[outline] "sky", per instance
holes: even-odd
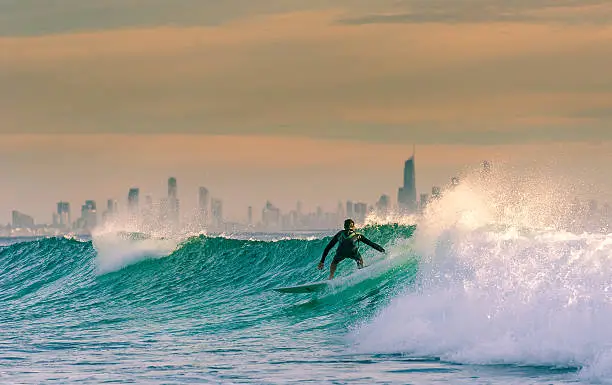
[[[8,223],[13,208],[34,216],[38,222],[49,222],[57,200],[70,200],[74,216],[85,199],[96,199],[101,206],[109,197],[124,203],[129,188],[135,186],[159,199],[165,192],[167,177],[176,176],[183,207],[195,206],[199,185],[223,199],[229,219],[244,220],[248,204],[258,212],[268,198],[287,211],[299,198],[311,210],[318,204],[332,211],[340,200],[353,199],[373,203],[383,192],[395,199],[402,176],[403,162],[417,145],[417,190],[424,192],[485,159],[526,168],[537,164],[554,173],[569,173],[591,185],[600,199],[608,199],[612,186],[605,176],[612,154],[612,2],[591,0],[328,0],[261,0],[257,1],[159,0],[57,0],[45,6],[34,0],[0,0],[0,223]]]

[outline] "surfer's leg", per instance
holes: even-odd
[[[337,263],[333,262],[330,265],[330,274],[328,279],[330,280],[334,278],[335,270],[336,272]]]
[[[335,273],[338,263],[342,261],[345,257],[338,255],[336,255],[332,261],[332,262],[330,265],[330,273],[329,278],[330,280],[334,278]]]

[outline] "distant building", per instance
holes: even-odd
[[[138,229],[141,231],[150,231],[153,229],[159,229],[160,224],[158,216],[160,212],[159,208],[161,205],[157,202],[155,202],[151,194],[146,194],[142,203],[143,204],[133,210],[137,214],[131,214],[129,220],[134,225],[138,225]]]
[[[415,212],[417,205],[416,180],[415,173],[415,157],[413,153],[413,156],[406,160],[404,167],[404,173],[403,186],[398,189],[398,205],[401,210],[407,212]]]
[[[176,178],[170,177],[168,180],[168,195],[166,204],[167,206],[167,220],[174,226],[178,226],[179,222],[179,202],[177,192],[177,183]]]
[[[96,227],[97,225],[97,209],[96,202],[92,200],[86,200],[85,202],[85,206],[87,209],[86,213],[87,213],[86,221],[87,225],[87,228],[92,229]]]
[[[421,193],[420,196],[419,203],[419,207],[421,211],[425,209],[427,206],[429,202],[429,194],[425,193]]]
[[[96,202],[92,200],[86,200],[84,205],[81,206],[81,217],[77,220],[77,224],[76,226],[78,230],[88,231],[89,232],[94,229],[97,225],[97,211]]]
[[[275,228],[281,226],[281,218],[280,209],[276,207],[268,200],[262,211],[262,221],[263,225],[267,228]]]
[[[355,214],[354,213],[354,205],[352,201],[347,201],[346,204],[346,217],[349,218],[353,218]]]
[[[367,215],[367,205],[366,203],[356,202],[353,209],[354,218],[353,218],[356,223],[364,223]]]
[[[207,188],[203,187],[199,187],[198,196],[198,220],[201,225],[205,227],[208,223],[209,213],[209,192]]]
[[[72,223],[71,221],[70,208],[70,203],[61,201],[57,203],[57,212],[59,219],[58,224],[60,227],[67,228],[71,227]]]
[[[213,225],[215,228],[220,229],[222,226],[224,222],[223,221],[223,211],[222,202],[220,199],[212,198],[211,201],[211,213]]]
[[[15,210],[13,211],[12,212],[12,227],[15,228],[25,228],[30,229],[34,228],[35,224],[34,223],[34,218],[30,216]]]
[[[108,199],[107,202],[107,206],[106,210],[102,215],[102,221],[106,224],[115,219],[118,213],[118,204],[116,200],[112,199]]]
[[[253,223],[253,213],[252,206],[248,206],[247,215],[247,223],[250,227]]]
[[[296,208],[297,214],[301,215],[302,213],[302,206],[303,206],[301,201],[298,201],[296,205]]]
[[[344,206],[343,206],[342,202],[338,202],[336,213],[337,217],[337,220],[343,220],[346,215],[345,214]]]
[[[381,195],[375,206],[376,207],[376,211],[380,214],[387,214],[390,209],[390,198],[388,195],[382,194],[384,195]]]
[[[172,177],[171,176],[168,180],[168,198],[177,198],[177,183],[176,178]]]
[[[118,204],[117,200],[113,199],[108,199],[107,202],[107,211],[109,214],[113,214],[117,213],[118,209]]]
[[[288,219],[287,218],[288,226],[284,226],[284,228],[291,229],[297,229],[301,228],[302,225],[301,220],[301,214],[299,217],[297,210],[293,210],[287,215]]]
[[[139,208],[139,188],[131,188],[128,193],[128,215],[131,217],[135,218],[138,216]]]

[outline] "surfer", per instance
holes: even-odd
[[[363,235],[355,231],[355,222],[351,219],[346,219],[344,222],[344,229],[339,232],[333,237],[324,250],[322,257],[318,265],[319,270],[323,269],[325,260],[328,254],[337,242],[339,244],[334,257],[330,266],[330,271],[329,280],[333,279],[338,263],[347,258],[355,260],[357,264],[358,268],[363,268],[364,264],[363,259],[358,248],[358,242],[362,242],[380,252],[385,252],[384,248],[368,239]]]

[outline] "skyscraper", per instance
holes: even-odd
[[[208,222],[209,202],[209,191],[204,187],[199,187],[198,198],[198,213],[199,221],[202,226],[206,226]]]
[[[222,201],[220,199],[212,198],[211,201],[211,214],[213,222],[213,224],[216,228],[220,228],[223,224],[223,222]]]
[[[388,195],[384,194],[382,195],[381,195],[377,203],[376,204],[376,209],[379,214],[387,214],[390,208],[390,199]]]
[[[248,221],[247,223],[250,227],[253,223],[253,213],[252,206],[248,206],[248,213],[247,211]]]
[[[139,210],[139,188],[130,188],[128,195],[128,221],[133,225],[138,224]]]
[[[130,212],[137,212],[138,210],[139,198],[139,188],[132,188],[129,190],[128,197],[128,208]]]
[[[358,202],[354,204],[354,208],[353,213],[355,222],[360,223],[364,223],[367,215],[367,203]]]
[[[57,213],[59,217],[59,225],[62,227],[70,227],[71,225],[70,206],[69,202],[65,202],[61,201],[57,203]]]
[[[79,220],[79,228],[87,231],[91,231],[93,229],[97,226],[97,211],[96,202],[92,200],[86,200],[84,205],[82,205],[81,210],[81,217]]]
[[[33,217],[29,216],[18,211],[12,211],[12,227],[15,228],[34,228],[34,221]]]
[[[352,218],[354,215],[354,205],[352,201],[347,201],[346,204],[346,217],[348,218]]]
[[[416,178],[415,177],[415,155],[414,154],[405,162],[403,186],[398,189],[398,205],[401,211],[414,212],[417,207]]]
[[[116,200],[114,199],[108,199],[107,202],[107,212],[111,214],[113,214],[117,212],[118,204]]]
[[[177,183],[176,178],[172,177],[171,176],[168,180],[168,198],[177,198]]]
[[[168,218],[172,225],[177,226],[179,221],[179,201],[177,197],[177,183],[176,178],[170,177],[168,180],[168,198],[167,202]]]
[[[277,227],[281,224],[281,218],[280,209],[275,206],[268,200],[262,211],[262,223],[266,228]]]

